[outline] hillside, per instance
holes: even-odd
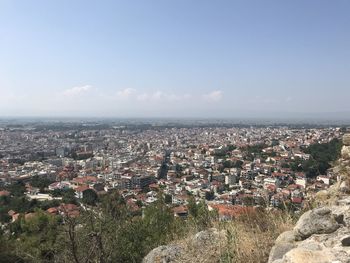
[[[274,246],[271,251],[269,259],[269,263],[309,262],[311,263],[346,262],[350,262],[350,195],[349,197],[350,185],[350,134],[344,136],[343,141],[344,145],[341,152],[341,157],[338,161],[334,170],[337,174],[338,178],[338,183],[326,191],[319,192],[315,200],[318,204],[318,207],[303,214],[298,221],[293,230],[282,233],[277,239]]]
[[[337,174],[338,182],[329,189],[318,192],[315,197],[311,198],[314,208],[302,214],[298,220],[286,212],[276,211],[265,212],[261,211],[253,214],[248,214],[232,222],[216,224],[214,228],[196,233],[189,234],[187,238],[176,241],[169,245],[155,248],[144,258],[143,263],[164,262],[258,262],[279,263],[302,263],[306,262],[313,263],[350,262],[350,198],[349,194],[350,188],[350,135],[346,134],[343,139],[343,147],[341,153],[341,157],[336,163],[333,171]]]

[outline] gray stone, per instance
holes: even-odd
[[[142,262],[145,263],[167,263],[176,262],[176,261],[180,256],[183,250],[180,246],[176,245],[168,245],[166,246],[161,246],[154,249],[144,258]]]
[[[293,243],[293,242],[298,240],[301,238],[292,230],[288,231],[286,231],[279,235],[275,242],[276,244],[279,243],[285,242],[289,243]]]
[[[306,249],[312,251],[322,250],[321,249],[321,247],[319,243],[313,240],[306,240],[306,242],[302,242],[297,246],[300,248]]]
[[[282,259],[285,254],[289,251],[296,247],[294,243],[283,242],[279,242],[281,243],[278,243],[271,249],[269,257],[268,263],[271,263],[279,259]]]
[[[341,206],[350,206],[350,197],[346,197],[348,198],[344,198],[337,201],[337,204]]]
[[[331,212],[330,208],[318,208],[309,211],[303,214],[298,221],[294,229],[295,232],[300,235],[303,240],[310,236],[314,234],[320,234],[331,233],[337,230],[340,226],[335,219],[335,216]]]
[[[334,257],[333,254],[328,251],[314,250],[310,250],[303,248],[299,248],[299,247],[289,251],[283,258],[282,262],[285,263],[330,263],[334,261]]]
[[[350,193],[350,189],[349,182],[347,181],[343,181],[342,183],[341,181],[340,188],[340,192],[345,193]]]
[[[341,150],[341,157],[346,160],[349,160],[350,158],[350,146],[343,146]],[[343,164],[344,165],[345,165],[344,161]]]
[[[201,247],[213,244],[215,244],[226,239],[226,236],[224,231],[219,231],[215,228],[210,228],[210,229],[199,232],[193,237],[192,241],[193,245],[197,247]]]
[[[350,236],[348,236],[346,237],[341,240],[342,246],[350,246]]]
[[[343,144],[346,146],[350,146],[350,134],[345,134],[343,137]]]

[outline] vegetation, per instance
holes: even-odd
[[[295,159],[290,165],[293,171],[300,172],[304,172],[309,177],[314,177],[321,174],[326,174],[327,170],[331,167],[331,163],[339,158],[342,145],[342,142],[338,139],[334,139],[329,142],[320,144],[319,143],[311,145],[303,150],[305,153],[310,154],[310,158],[308,160],[304,160],[299,158]]]
[[[243,161],[239,160],[238,160],[234,162],[229,160],[225,160],[223,163],[223,167],[226,168],[240,168],[241,170],[243,163]]]
[[[155,247],[173,242],[181,242],[189,236],[199,231],[214,227],[224,230],[228,239],[226,243],[215,251],[218,261],[225,262],[266,262],[268,252],[278,234],[289,227],[291,220],[287,215],[288,211],[277,213],[270,213],[260,212],[258,216],[249,216],[230,222],[218,223],[216,211],[209,211],[204,201],[196,202],[193,196],[189,198],[187,219],[175,218],[170,207],[171,196],[158,195],[158,201],[142,209],[142,201],[137,203],[138,210],[131,210],[124,199],[116,191],[100,197],[89,191],[84,191],[82,202],[89,205],[87,209],[81,208],[79,218],[66,215],[52,215],[46,212],[47,208],[59,206],[59,202],[55,200],[42,202],[27,200],[23,193],[25,188],[23,184],[18,183],[6,188],[12,191],[10,196],[3,196],[0,200],[0,218],[2,222],[8,223],[8,227],[0,233],[0,262],[73,262],[77,263],[88,262],[141,262],[144,256]],[[54,190],[53,195],[62,197],[63,201],[76,202],[73,190]],[[11,219],[7,213],[11,209],[21,214],[16,221],[9,223]],[[211,200],[214,196],[214,192],[208,192],[206,198]],[[207,252],[212,253],[212,247]],[[204,257],[208,255],[197,255]]]
[[[247,159],[252,161],[256,157],[258,157],[262,155],[262,150],[268,146],[265,144],[255,144],[257,145],[252,145],[248,146],[244,149],[246,156]]]
[[[311,145],[305,149],[305,153],[312,155],[310,159],[304,163],[304,170],[308,171],[309,176],[314,176],[320,174],[325,174],[327,170],[331,167],[331,163],[338,159],[341,151],[342,143],[339,139],[334,139],[327,143],[319,144],[319,143]]]
[[[209,201],[214,199],[215,196],[213,191],[207,191],[205,194],[205,199]]]
[[[91,189],[86,189],[88,190],[83,191],[83,195],[82,200],[83,203],[89,205],[95,205],[98,200],[98,197],[95,191]]]
[[[73,217],[58,215],[51,215],[36,206],[33,209],[33,214],[25,218],[23,214],[14,222],[9,225],[9,232],[0,234],[1,241],[8,246],[7,250],[0,250],[0,258],[15,258],[22,262],[141,262],[142,258],[153,248],[184,237],[190,229],[203,229],[209,226],[213,215],[207,209],[205,203],[199,203],[191,202],[189,219],[185,220],[174,217],[170,207],[166,204],[164,196],[160,195],[155,203],[145,208],[142,214],[130,210],[125,201],[116,191],[101,197],[98,203],[92,203],[95,199],[89,195],[89,205],[95,205],[93,209],[81,210],[81,217]]]
[[[289,213],[278,211],[270,212],[260,211],[255,214],[243,215],[233,222],[228,222],[219,227],[227,232],[227,241],[225,245],[220,248],[220,262],[235,263],[246,262],[255,263],[266,262],[268,261],[269,253],[278,235],[285,231],[290,230],[294,226],[295,220]]]
[[[31,180],[31,184],[34,188],[35,187],[39,188],[42,193],[46,187],[47,188],[50,184],[54,182],[55,181],[50,180],[46,178],[42,178],[38,176],[34,176]]]

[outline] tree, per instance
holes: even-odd
[[[226,168],[232,168],[233,166],[233,165],[232,161],[228,160],[225,160],[223,163],[223,167]]]
[[[72,189],[66,189],[68,190],[63,190],[62,193],[62,199],[63,203],[72,204],[78,204],[77,200],[75,196],[75,191]]]
[[[244,161],[238,160],[234,163],[233,167],[236,168],[242,168],[243,162]]]
[[[215,196],[213,191],[207,191],[205,194],[205,199],[209,201],[214,199]]]
[[[119,191],[114,191],[109,194],[102,197],[100,207],[102,208],[102,212],[107,215],[111,217],[114,220],[121,220],[127,218],[129,214],[127,209],[125,200],[124,199],[118,192]],[[141,201],[141,205],[142,207],[142,203]]]
[[[304,172],[306,172],[307,176],[312,177],[316,176],[320,174],[325,174],[327,170],[331,167],[330,163],[338,159],[339,158],[342,145],[342,142],[338,139],[334,139],[329,142],[320,144],[318,143],[311,145],[303,151],[311,155],[310,159],[303,161],[302,167]]]
[[[7,189],[12,195],[17,196],[23,196],[25,191],[26,191],[26,189],[24,183],[22,181],[18,181],[18,182],[13,183],[8,186]]]
[[[46,188],[52,183],[55,181],[50,180],[47,178],[42,178],[38,176],[35,176],[31,179],[30,184],[34,187],[36,187],[40,189],[40,191],[42,191]]]
[[[16,220],[12,225],[12,230],[16,236],[13,237],[18,237],[16,244],[17,247],[16,250],[19,256],[24,259],[25,262],[48,262],[53,261],[57,246],[56,239],[58,235],[59,221],[59,217],[50,215],[39,209],[37,209],[33,217],[25,219],[23,216]]]
[[[83,196],[82,201],[84,204],[91,205],[96,205],[97,200],[98,202],[98,197],[95,191],[91,189],[86,189],[88,190],[83,191]]]
[[[166,194],[165,193],[164,200],[166,204],[171,204],[172,202],[172,195]]]
[[[201,201],[197,204],[194,198],[195,197],[190,197],[188,201],[188,212],[190,217],[194,222],[198,229],[199,230],[204,229],[211,226],[212,224],[212,220],[214,217],[214,215],[210,213],[204,201]]]
[[[232,151],[236,149],[236,146],[231,144],[229,145],[228,146],[228,151]]]

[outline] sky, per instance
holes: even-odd
[[[226,118],[250,116],[283,116],[331,113],[350,114],[350,1],[346,0],[145,0],[104,1],[74,0],[30,0],[0,0],[0,116],[37,116],[54,117],[61,116],[114,117],[216,117]]]

